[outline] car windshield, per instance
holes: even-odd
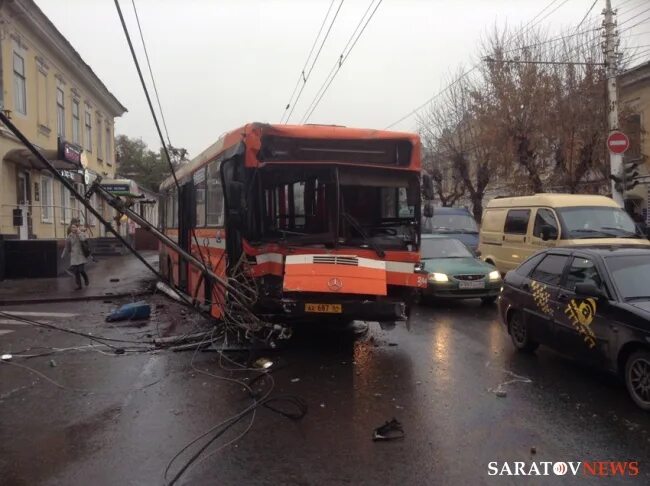
[[[473,233],[478,233],[478,229],[474,220],[471,216],[463,214],[434,214],[433,218],[425,218],[423,222],[423,231],[431,233],[448,232]]]
[[[609,207],[595,206],[593,207],[578,207],[562,208],[558,210],[561,219],[565,229],[568,233],[569,238],[590,238],[635,237],[639,236],[634,222],[626,212],[619,208]]]
[[[459,258],[474,257],[469,250],[463,243],[458,240],[450,238],[423,238],[421,245],[421,258],[425,260],[427,259],[442,258]]]
[[[611,275],[624,300],[650,300],[650,253],[646,254],[640,255],[615,256],[606,258],[606,264],[609,269]]]

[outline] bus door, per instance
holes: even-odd
[[[191,253],[192,237],[192,233],[195,224],[194,191],[194,186],[192,180],[182,185],[180,189],[179,214],[179,244],[186,252]],[[179,281],[178,285],[180,289],[185,292],[189,292],[188,277],[188,262],[181,257],[179,260],[179,267],[178,271]]]

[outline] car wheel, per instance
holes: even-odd
[[[530,339],[527,327],[522,313],[515,311],[512,314],[509,320],[509,332],[513,343],[517,350],[524,352],[532,352],[536,350],[539,345],[540,344]]]
[[[495,303],[496,302],[497,296],[490,296],[488,297],[483,297],[482,296],[481,301],[483,305],[491,305]]]
[[[625,368],[625,381],[628,392],[635,403],[644,410],[650,411],[650,352],[645,350],[634,352],[628,359]]]

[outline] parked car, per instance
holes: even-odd
[[[650,247],[650,243],[645,236],[640,233],[631,218],[609,197],[592,195],[551,194],[538,194],[531,196],[493,199],[488,204],[483,214],[480,235],[479,250],[483,259],[492,264],[504,274],[513,269],[535,252],[549,247],[602,244],[636,244]]]
[[[541,343],[569,356],[621,375],[631,397],[637,405],[645,410],[650,410],[650,249],[634,245],[620,246],[600,246],[547,249],[536,254],[506,275],[498,305],[500,314],[515,347],[522,351],[534,351]]]
[[[463,299],[474,298],[480,298],[485,304],[494,303],[499,293],[502,281],[499,272],[492,266],[475,257],[466,245],[459,240],[441,235],[423,235],[421,243],[421,261],[423,270],[427,272],[428,286],[422,292],[424,299],[438,297]]]
[[[472,215],[467,208],[439,207],[441,208],[434,208],[433,216],[429,218],[423,218],[422,229],[422,234],[434,234],[443,235],[457,239],[461,241],[475,253],[477,252],[479,241],[479,231],[476,223]]]

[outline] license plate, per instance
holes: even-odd
[[[481,289],[485,288],[485,282],[483,281],[459,281],[459,289]]]
[[[342,313],[342,304],[325,304],[309,303],[305,303],[305,312],[314,313],[332,313],[337,314]]]

